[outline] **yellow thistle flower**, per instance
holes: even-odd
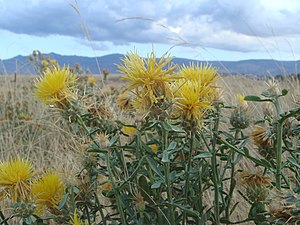
[[[121,131],[125,134],[131,136],[133,136],[136,132],[138,130],[134,127],[124,126]]]
[[[149,145],[149,146],[153,152],[153,153],[157,154],[158,150],[158,145],[156,144],[153,144]]]
[[[52,69],[47,69],[42,76],[37,79],[35,83],[36,91],[36,96],[41,100],[47,104],[59,103],[65,100],[69,100],[74,97],[74,93],[75,85],[77,79],[75,75],[71,74],[70,70],[65,67],[61,69],[60,67],[56,67]]]
[[[32,184],[32,194],[35,201],[37,205],[38,211],[40,213],[44,213],[42,212],[46,209],[52,210],[50,209],[56,209],[56,208],[63,197],[65,192],[65,188],[61,177],[58,173],[48,172],[42,175],[41,179],[40,179],[36,181]]]
[[[137,53],[131,53],[133,52],[127,54],[127,55],[122,61],[124,65],[118,65],[119,71],[125,75],[122,79],[129,81],[130,85],[129,89],[135,89],[140,87],[144,88],[148,90],[153,90],[157,86],[164,86],[164,83],[170,82],[174,79],[172,73],[176,70],[177,66],[169,66],[170,62],[171,62],[172,58],[168,56],[165,59],[166,53],[157,62],[155,54],[153,51],[146,60],[137,55]],[[165,67],[168,66],[168,68]]]
[[[244,95],[238,94],[236,95],[237,103],[237,107],[244,109],[247,109],[248,108],[248,104],[246,100],[244,99],[245,97]]]
[[[252,131],[251,135],[253,139],[256,146],[261,147],[266,147],[270,148],[273,147],[273,140],[272,138],[274,134],[272,133],[270,129],[265,128],[258,125],[256,125],[254,130]]]
[[[87,82],[88,80],[88,83],[93,85],[96,84],[96,80],[95,77],[91,76],[89,76]]]
[[[41,64],[43,67],[48,67],[50,65],[48,61],[44,60],[43,61],[42,59]]]
[[[77,210],[75,208],[74,214],[72,220],[72,225],[84,225],[87,223],[82,222],[79,218],[77,214]]]
[[[190,81],[186,81],[180,80],[175,82],[174,86],[175,104],[177,107],[177,111],[183,116],[183,120],[186,120],[200,122],[206,110],[211,109],[211,101],[207,98],[212,88],[208,86],[201,86],[198,82]]]
[[[11,158],[8,162],[0,162],[0,197],[9,197],[15,202],[19,200],[24,201],[28,200],[29,195],[30,191],[30,179],[32,179],[35,174],[35,172],[30,162],[26,160],[22,159],[18,156],[15,160]]]
[[[207,64],[195,64],[193,63],[188,66],[183,65],[178,73],[178,76],[182,78],[184,78],[191,81],[197,81],[204,85],[209,84],[211,84],[219,80],[219,76],[218,78],[217,73],[218,70],[212,66],[206,63]]]

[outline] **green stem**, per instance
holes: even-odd
[[[99,144],[90,133],[90,132],[84,121],[81,116],[76,113],[77,121],[83,128],[87,134],[90,139],[91,137],[91,139],[94,143],[96,146],[100,148],[100,145]]]
[[[219,117],[218,119],[219,113],[219,108],[217,108],[217,116],[214,120],[213,134],[212,139],[212,147],[211,151],[212,155],[211,162],[212,178],[214,189],[214,205],[215,223],[213,224],[220,225],[220,206],[219,204],[220,192],[219,188],[220,184],[220,179],[218,171],[217,158],[217,151],[216,147],[217,143],[217,135],[219,127]]]
[[[96,204],[97,202],[97,208],[100,214],[102,223],[104,224],[102,225],[107,225],[105,216],[104,215],[103,208],[100,202],[96,193],[94,193]]]
[[[173,206],[172,189],[171,179],[170,174],[170,162],[165,162],[164,164],[164,168],[166,183],[167,195],[169,212],[170,214],[170,221],[171,225],[176,225],[175,216],[175,210]],[[163,125],[162,127],[162,131],[163,145],[163,151],[165,151],[167,149],[168,145],[168,131],[164,129]]]
[[[279,122],[277,124],[277,129],[276,146],[275,150],[276,152],[276,176],[275,174],[276,180],[276,188],[279,190],[281,190],[281,181],[282,163],[282,137],[283,127],[283,123]]]
[[[281,120],[280,114],[281,116],[282,112],[281,106],[279,101],[279,97],[276,96],[273,103],[274,103],[276,110],[277,116],[276,133],[277,131],[275,147],[276,155],[276,172],[275,176],[276,180],[276,188],[279,190],[281,190],[281,179],[282,161],[282,140],[283,126],[284,120]]]
[[[115,193],[115,196],[118,210],[120,214],[121,223],[122,225],[126,225],[126,221],[122,205],[122,203],[119,191],[120,190],[116,191],[116,184],[113,178],[113,176],[110,163],[109,157],[110,156],[106,155],[106,160],[107,168],[112,186]]]
[[[185,199],[185,204],[187,205],[188,203],[189,184],[190,182],[190,173],[192,158],[193,142],[194,136],[194,132],[192,131],[190,131],[190,139],[189,148],[188,163],[186,167],[186,171],[185,187],[184,191]],[[184,210],[183,217],[183,224],[186,224],[186,216],[187,216],[185,211]]]
[[[230,168],[231,168],[230,175],[230,184],[229,191],[226,204],[225,215],[226,220],[229,221],[230,219],[230,207],[233,193],[235,186],[235,182],[234,178],[235,174],[235,153],[231,148],[230,153],[231,153],[231,157]],[[238,137],[238,135],[240,131],[238,128],[235,133],[235,141],[237,141]],[[228,222],[227,224],[229,224]]]

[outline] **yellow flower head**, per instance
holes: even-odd
[[[37,205],[38,210],[41,214],[43,212],[45,208],[51,209],[55,209],[56,208],[63,197],[65,192],[65,188],[61,177],[58,173],[47,172],[42,175],[41,179],[40,179],[36,181],[32,184],[32,194],[35,201]]]
[[[122,61],[124,65],[118,65],[119,71],[125,75],[122,79],[129,81],[130,85],[129,89],[143,88],[148,90],[152,90],[158,86],[164,86],[165,83],[174,80],[172,73],[176,70],[177,66],[169,66],[172,58],[168,56],[165,58],[166,54],[161,57],[159,61],[156,60],[155,52],[153,52],[149,55],[147,59],[144,59],[137,55],[137,53],[132,53],[132,52],[127,54],[127,55]]]
[[[237,101],[237,105],[239,108],[246,109],[248,108],[248,104],[246,100],[244,99],[245,97],[244,95],[238,94],[236,96]]]
[[[193,63],[189,65],[191,66],[186,67],[188,66],[183,65],[178,73],[178,76],[182,78],[184,78],[191,81],[197,81],[204,85],[211,84],[219,80],[219,77],[217,75],[217,69],[206,63],[207,64],[195,64]]]
[[[10,197],[14,201],[20,200],[23,201],[29,200],[28,199],[30,191],[30,179],[36,174],[30,162],[26,160],[22,159],[18,156],[15,160],[11,158],[8,162],[0,162],[0,197]]]
[[[89,76],[87,82],[88,80],[88,83],[93,85],[96,84],[96,80],[95,77],[91,76]]]
[[[53,69],[47,69],[42,76],[37,79],[35,83],[36,91],[36,96],[41,100],[47,104],[59,103],[65,100],[69,100],[75,96],[74,91],[75,91],[76,81],[77,79],[75,75],[71,74],[70,70],[67,68],[54,67]]]
[[[158,145],[156,144],[151,144],[150,147],[153,152],[153,153],[157,154],[158,150]]]
[[[206,110],[211,109],[211,102],[208,97],[212,87],[206,86],[202,86],[198,83],[200,82],[179,80],[179,81],[175,82],[174,86],[175,104],[177,106],[176,110],[181,114],[184,120],[200,122]]]
[[[122,129],[122,132],[127,135],[131,136],[135,134],[137,130],[136,129],[135,127],[124,126]]]

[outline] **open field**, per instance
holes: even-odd
[[[69,124],[71,118],[63,118],[58,110],[50,107],[40,102],[34,94],[35,90],[34,85],[35,76],[19,76],[15,83],[12,76],[0,77],[0,160],[4,161],[10,156],[21,155],[29,159],[35,166],[39,172],[47,170],[55,170],[60,172],[67,183],[71,181],[82,168],[84,150],[90,142],[88,137],[83,134],[83,131]],[[83,101],[88,105],[92,105],[100,100],[108,114],[107,118],[111,120],[119,120],[126,124],[132,124],[137,118],[129,116],[117,107],[116,102],[116,98],[125,90],[127,83],[119,79],[119,75],[110,75],[105,83],[101,77],[94,76],[97,82],[91,82],[87,79],[82,79],[80,86],[80,90],[84,95]],[[221,98],[225,105],[236,105],[236,94],[249,95],[259,95],[267,88],[266,84],[266,80],[239,76],[227,76],[220,79],[217,83],[221,90]],[[280,88],[289,90],[289,94],[280,99],[284,111],[292,109],[299,98],[300,94],[300,84],[299,80],[291,78],[286,78],[279,82]],[[249,102],[249,115],[252,121],[256,121],[264,117],[262,105],[255,102]],[[247,216],[249,208],[248,206],[237,209],[231,218],[233,221],[242,220]],[[256,171],[253,162],[244,158],[237,167],[241,170]],[[247,145],[252,155],[257,158],[261,157],[253,143],[249,142]],[[240,201],[246,203],[236,190],[233,192],[233,203]],[[228,122],[232,109],[225,109],[223,113],[223,119]],[[214,198],[212,193],[206,192],[208,204],[213,204]],[[254,124],[250,122],[250,126],[244,130],[244,134],[250,134],[254,128]],[[105,134],[101,133],[97,137],[100,141],[105,142]],[[229,124],[221,124],[221,130],[228,130]],[[241,224],[252,224],[249,221]]]

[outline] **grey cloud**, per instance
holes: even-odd
[[[300,20],[300,2],[292,11],[286,8],[274,10],[263,4],[261,0],[183,0],[171,0],[165,1],[157,0],[147,1],[125,0],[111,0],[107,1],[93,0],[77,1],[79,16],[73,7],[76,1],[68,1],[54,0],[50,1],[36,0],[5,0],[0,2],[0,28],[16,33],[43,36],[58,34],[82,39],[87,35],[83,30],[87,27],[92,40],[96,43],[97,48],[102,49],[107,47],[100,42],[107,41],[117,45],[125,45],[132,42],[139,43],[174,43],[169,39],[177,39],[180,43],[180,37],[195,45],[238,51],[260,51],[263,47],[257,39],[262,39],[267,47],[272,46],[272,38],[276,35],[287,36],[300,35],[298,24]],[[178,34],[171,31],[178,30]]]

